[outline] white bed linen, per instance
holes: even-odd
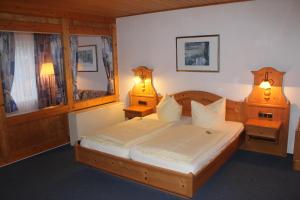
[[[191,119],[183,117],[181,121],[177,122],[163,122],[157,118],[157,114],[155,113],[142,118],[134,118],[103,129],[101,129],[82,137],[80,145],[87,148],[92,149],[124,158],[130,158],[129,156],[130,148],[134,145],[138,143],[143,142],[153,137],[158,134],[165,129],[176,124],[186,123],[190,123]]]
[[[160,132],[160,134],[144,142],[135,145],[130,151],[130,156],[132,160],[168,169],[184,173],[196,173],[205,166],[212,160],[243,131],[243,124],[241,123],[228,121],[223,124],[218,125],[214,130],[206,129],[188,124],[183,124],[171,127]]]

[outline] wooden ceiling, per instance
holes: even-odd
[[[246,1],[244,0],[25,0],[0,0],[0,11],[13,13],[38,15],[42,14],[45,16],[54,16],[59,17],[71,15],[82,14],[101,17],[114,18],[162,11],[171,10],[194,7],[227,3]]]

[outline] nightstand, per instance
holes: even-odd
[[[246,133],[245,136],[245,143],[244,149],[246,149],[252,151],[270,154],[275,155],[284,155],[281,152],[280,137],[282,137],[282,121],[278,120],[270,120],[251,118],[253,119],[248,119],[245,124]]]
[[[297,127],[295,135],[294,148],[293,162],[293,166],[294,170],[300,171],[300,118],[299,120],[298,127]]]
[[[153,107],[145,106],[132,106],[128,107],[124,109],[125,115],[126,118],[131,119],[135,117],[143,117],[153,113],[154,111]]]
[[[265,142],[269,142],[278,143],[279,135],[282,122],[280,121],[274,121],[258,119],[248,119],[246,123],[246,143],[250,141],[251,140],[256,140],[260,142],[265,141]]]
[[[285,157],[287,154],[287,148],[289,129],[290,107],[290,103],[283,93],[284,90],[282,85],[285,72],[281,72],[271,67],[265,67],[257,71],[252,71],[254,79],[252,91],[247,98],[246,96],[244,110],[246,122],[245,123],[245,141],[241,146],[242,149],[252,151],[270,154]],[[260,87],[261,83],[267,82],[271,83],[271,87]]]

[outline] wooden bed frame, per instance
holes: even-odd
[[[75,152],[76,160],[80,162],[116,175],[130,179],[146,185],[152,186],[159,189],[184,197],[192,198],[194,193],[198,190],[198,188],[206,182],[230,157],[238,148],[242,140],[242,134],[230,144],[214,159],[206,166],[195,174],[190,173],[186,174],[166,169],[119,157],[93,150],[82,147],[79,144],[75,146]],[[221,97],[211,93],[200,91],[187,91],[174,94],[175,99],[183,106],[183,110],[182,115],[191,116],[191,106],[190,104],[191,100],[198,101],[205,105],[213,102],[221,98]],[[227,100],[226,105],[226,120],[244,122],[244,107],[242,102],[238,102]]]

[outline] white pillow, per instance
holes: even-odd
[[[157,109],[164,106],[164,105],[171,97],[169,95],[165,94],[162,98],[159,103],[156,107],[157,107]]]
[[[226,98],[221,98],[221,99],[210,104],[206,106],[200,103],[193,101],[191,101],[192,115],[192,124],[194,125],[204,127],[202,128],[212,129],[216,127],[225,122],[226,106]]]
[[[163,121],[168,122],[176,121],[180,120],[182,112],[182,106],[179,104],[177,102],[174,98],[169,96],[165,95],[161,100],[159,104],[158,104],[156,108],[157,112],[158,119]]]

